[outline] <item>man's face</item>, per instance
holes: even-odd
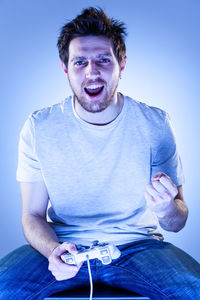
[[[79,37],[75,38],[70,42],[69,49],[69,56],[68,65],[65,71],[67,73],[70,84],[75,96],[80,104],[86,111],[95,113],[96,112],[100,112],[108,107],[112,99],[116,96],[117,92],[116,92],[118,84],[121,68],[114,54],[112,44],[108,38],[101,36],[86,36],[84,37]]]

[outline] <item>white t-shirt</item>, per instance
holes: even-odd
[[[52,221],[51,225],[54,229],[60,242],[71,241],[77,244],[90,245],[92,241],[97,240],[101,242],[112,242],[118,245],[142,239],[151,238],[162,239],[162,235],[157,231],[157,220],[154,214],[148,209],[144,196],[147,184],[151,182],[151,178],[160,170],[170,176],[176,185],[181,185],[184,181],[180,159],[177,152],[175,139],[168,115],[162,110],[134,100],[125,95],[123,109],[116,119],[107,125],[100,126],[90,124],[79,118],[74,109],[73,97],[69,97],[63,102],[35,112],[27,120],[20,134],[19,151],[19,159],[17,173],[17,181],[32,182],[44,180],[48,190],[51,206],[47,214]]]

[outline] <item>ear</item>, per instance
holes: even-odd
[[[66,75],[68,75],[68,71],[66,65],[65,66],[64,62],[61,61],[61,66]]]
[[[120,65],[120,76],[121,74],[125,68],[126,64],[126,58],[125,56],[122,60],[121,64]]]

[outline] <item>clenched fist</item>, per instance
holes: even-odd
[[[79,270],[81,266],[82,265],[79,266],[69,265],[63,262],[60,256],[64,253],[69,252],[70,254],[74,254],[77,253],[76,245],[70,242],[64,242],[54,249],[48,259],[49,261],[49,265],[48,269],[52,272],[53,276],[59,281],[69,279],[75,277]]]
[[[158,218],[164,218],[165,216],[172,215],[174,210],[176,210],[176,206],[174,202],[174,200],[178,193],[178,189],[176,185],[175,185],[170,177],[165,174],[161,172],[159,172],[154,176],[152,180],[152,184],[147,185],[145,196],[147,203],[147,204],[152,211],[156,214]]]

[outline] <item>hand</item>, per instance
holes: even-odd
[[[56,279],[56,280],[60,281],[61,280],[66,280],[75,277],[82,265],[82,264],[78,266],[79,267],[73,265],[69,265],[63,262],[60,256],[64,253],[69,252],[70,254],[74,254],[78,252],[76,248],[75,244],[74,244],[70,242],[64,242],[54,249],[48,259],[49,261],[49,266],[48,268]]]
[[[172,213],[176,208],[174,201],[174,200],[178,193],[178,189],[176,185],[175,185],[170,177],[165,174],[161,172],[159,172],[154,176],[152,180],[152,184],[147,185],[147,188],[145,194],[145,199],[146,197],[147,204],[152,211],[156,214],[158,218],[165,218],[163,217],[168,216],[172,215]]]

